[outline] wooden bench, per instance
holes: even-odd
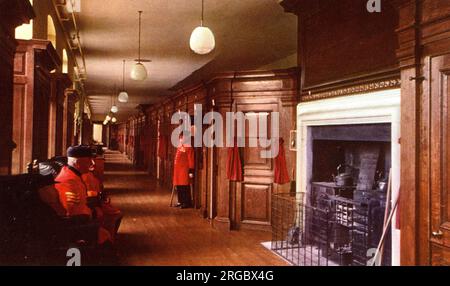
[[[40,174],[23,174],[11,176],[0,176],[0,265],[39,265],[54,264],[57,257],[64,258],[68,249],[72,247],[83,249],[92,249],[96,247],[97,235],[99,226],[97,222],[81,217],[62,217],[47,203],[42,200],[42,192],[52,190],[51,185],[55,183],[52,175],[45,176]]]

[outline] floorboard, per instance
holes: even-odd
[[[105,155],[106,160],[105,169],[105,190],[111,195],[112,203],[123,211],[124,216],[117,240],[117,250],[121,265],[139,265],[162,266],[177,265],[202,266],[206,265],[217,266],[251,266],[288,265],[283,260],[262,246],[261,242],[270,240],[271,234],[267,232],[242,230],[223,233],[211,227],[209,220],[201,218],[195,210],[169,207],[170,193],[167,189],[160,187],[157,181],[153,179],[145,172],[136,170],[124,156],[118,152],[107,151]]]

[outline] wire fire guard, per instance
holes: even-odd
[[[306,202],[306,196],[302,193],[282,193],[272,195],[272,234],[271,249],[294,265],[303,266],[333,266],[366,265],[367,238],[370,231],[367,224],[363,223],[367,218],[368,212],[355,205],[353,201],[338,197],[327,200],[322,200],[313,206]]]

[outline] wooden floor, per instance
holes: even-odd
[[[134,170],[129,161],[120,153],[107,151],[106,155],[105,176],[105,188],[111,195],[113,204],[123,210],[124,216],[117,241],[118,254],[121,265],[185,265],[196,266],[211,265],[215,266],[230,265],[242,266],[253,265],[257,266],[272,265],[287,265],[284,261],[259,244],[264,241],[269,241],[271,237],[269,232],[249,231],[234,231],[223,233],[212,228],[209,220],[201,218],[196,210],[190,209],[169,208],[170,192],[166,189],[159,187],[157,182],[144,172]]]

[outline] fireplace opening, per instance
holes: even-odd
[[[309,133],[310,135],[307,148],[312,164],[306,168],[309,175],[307,190],[307,204],[320,210],[329,211],[332,215],[332,221],[327,239],[329,243],[329,259],[345,265],[367,265],[374,254],[383,233],[389,172],[391,168],[391,124],[354,124],[350,125],[310,126]],[[391,236],[389,230],[384,245],[381,265],[391,265]],[[316,225],[315,218],[307,219]]]
[[[386,179],[389,174],[389,170],[391,166],[391,132],[390,124],[366,124],[362,125],[317,126],[311,127],[312,147],[313,160],[312,165],[312,181],[331,181],[340,173],[350,173],[352,177],[352,182],[355,183],[363,179],[358,177],[362,162],[365,173],[366,171],[370,174],[360,174],[369,176],[373,170],[377,171],[375,175],[364,179],[364,183],[369,183],[378,179]],[[340,170],[336,169],[341,164]]]

